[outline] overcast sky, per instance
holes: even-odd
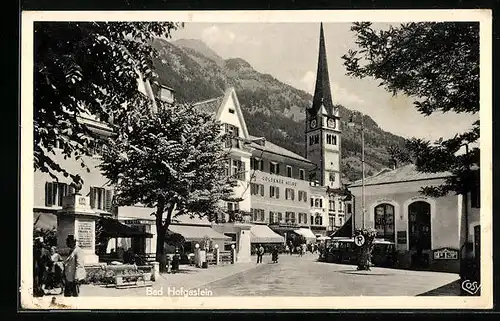
[[[188,38],[202,40],[223,58],[239,57],[249,62],[257,71],[270,74],[278,79],[295,87],[313,93],[316,73],[319,39],[319,23],[252,23],[230,24],[186,23],[184,29],[173,32],[172,39]],[[441,137],[448,138],[471,127],[472,122],[479,117],[478,115],[436,114],[426,117],[417,112],[410,98],[402,96],[394,97],[382,88],[377,86],[378,82],[372,79],[356,79],[346,76],[341,57],[350,48],[355,49],[354,33],[350,31],[350,23],[325,23],[324,28],[330,80],[334,103],[339,103],[350,109],[358,110],[371,116],[382,129],[405,137],[417,137],[433,140]],[[375,27],[387,28],[388,24],[376,24]]]

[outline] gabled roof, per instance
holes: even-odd
[[[257,149],[273,153],[283,156],[297,159],[306,162],[310,163],[312,162],[303,157],[297,154],[286,149],[266,140],[264,146],[261,145],[257,143],[253,142],[251,144],[252,147]],[[249,135],[249,138],[252,140],[258,139],[260,137],[257,137]]]
[[[224,96],[214,98],[198,102],[193,104],[193,107],[195,107],[199,110],[204,112],[216,114],[224,99]]]
[[[246,124],[236,93],[235,89],[232,87],[226,90],[223,97],[221,96],[199,102],[193,104],[193,107],[199,108],[201,110],[211,113],[215,113],[215,118],[219,120],[224,107],[228,101],[228,100],[232,98],[234,102],[237,115],[240,121],[242,132],[245,138],[248,137],[248,132]]]
[[[392,170],[385,169],[374,175],[369,177],[365,178],[365,185],[373,185],[404,182],[445,178],[452,176],[451,172],[431,173],[426,173],[417,171],[415,165],[409,164],[396,169]],[[362,180],[358,180],[349,185],[351,187],[355,187],[362,186]]]

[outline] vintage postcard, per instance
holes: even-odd
[[[21,188],[20,305],[21,309],[303,309],[487,309],[492,307],[492,16],[489,10],[371,10],[359,11],[48,12],[22,12]]]

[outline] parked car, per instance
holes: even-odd
[[[323,249],[320,253],[319,260],[324,262],[344,264],[357,264],[357,247],[354,242],[354,238],[334,238],[330,240],[327,240]],[[395,265],[396,251],[395,243],[380,239],[374,241],[375,245],[372,254],[372,263],[374,266],[387,267],[391,267]]]

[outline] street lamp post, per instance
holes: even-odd
[[[362,154],[361,158],[362,166],[362,227],[364,230],[365,224],[365,151],[364,130],[364,115],[365,114],[361,113],[361,134]],[[353,116],[352,114],[348,124],[352,128],[355,124],[353,120]]]

